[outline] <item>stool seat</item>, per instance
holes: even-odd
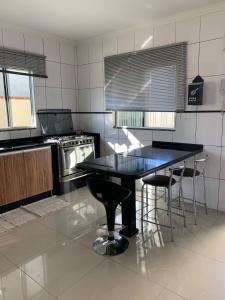
[[[161,175],[152,175],[154,176],[149,176],[141,180],[146,184],[148,184],[157,187],[164,187],[168,188],[170,182],[170,178],[169,176]],[[173,178],[172,177],[171,184],[172,185],[174,185],[176,182],[177,181]]]
[[[196,171],[192,168],[185,168],[183,175],[183,177],[194,177],[194,172],[195,174],[195,176],[199,176],[200,174],[200,173],[197,169]],[[182,170],[180,169],[176,169],[175,171],[174,169],[173,175],[177,176],[181,176]]]

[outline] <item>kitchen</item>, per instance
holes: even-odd
[[[3,1],[0,28],[0,175],[0,299],[75,299],[104,299],[106,291],[108,297],[136,299],[224,299],[224,252],[225,170],[224,108],[225,92],[224,37],[225,3],[212,1],[182,1],[182,8],[176,0],[157,4],[150,1],[135,1],[133,8],[125,1],[121,1],[122,18],[128,20],[124,26],[120,21],[119,3],[112,4],[95,1],[87,3],[85,14],[98,14],[99,20],[104,20],[104,26],[88,18],[84,21],[76,15],[72,28],[68,20],[59,25],[54,18],[55,29],[47,17],[42,23],[28,21],[31,11],[36,11],[38,16],[46,16],[47,11],[37,9],[39,5],[35,0],[27,9],[21,0],[18,8],[22,16],[14,16],[12,4]],[[163,188],[154,189],[144,182],[146,175],[170,176],[169,168],[194,168],[196,163],[197,170],[204,170],[205,192],[201,180],[196,185],[196,200],[204,204],[197,207],[195,216],[191,201],[185,200],[186,227],[183,226],[183,217],[172,215],[173,226],[166,228],[143,221],[142,204],[154,209],[156,196],[160,208],[164,209],[168,199]],[[113,256],[107,261],[92,245],[98,237],[107,236],[107,224],[105,208],[86,185],[86,178],[93,177],[96,172],[98,180],[109,181],[132,190],[128,203],[133,203],[133,208],[120,202],[116,211],[115,238],[122,231],[124,240],[129,241],[123,254]],[[172,109],[165,106],[173,100],[172,80],[173,66],[162,73],[156,71],[150,82],[141,72],[159,59],[161,63],[165,57],[161,51],[170,51],[170,47],[183,47],[172,51],[178,55],[187,51],[185,79],[180,79],[184,107]],[[160,95],[152,107],[147,107],[146,92],[158,76],[168,84],[165,90],[161,87],[153,95]],[[192,178],[186,177],[184,169],[182,184],[184,198],[193,199]],[[201,88],[200,103],[193,103],[187,89]],[[133,67],[142,64],[142,71],[138,67],[135,74],[123,71],[132,59]],[[177,189],[172,187],[172,196],[176,197],[179,191],[179,176],[173,176],[178,183]],[[157,217],[160,222],[168,221],[166,213],[160,212]],[[139,88],[140,92],[136,101],[129,101]],[[30,63],[32,74],[26,74],[24,68]],[[125,228],[135,221],[135,225],[128,234]],[[119,94],[124,92],[123,87],[127,92],[122,101]],[[154,155],[157,161],[157,169],[153,169]],[[58,7],[54,16],[62,16]],[[150,10],[149,5],[158,11],[158,15]],[[145,23],[134,18],[139,14]],[[138,175],[126,173],[130,172],[138,169]],[[82,13],[82,3],[76,1],[78,6]],[[205,170],[202,162],[202,158],[207,160]],[[158,105],[164,106],[162,111],[157,110]],[[149,53],[156,58],[152,63]],[[170,234],[171,228],[173,232],[173,243]],[[108,20],[101,11],[103,7]],[[120,91],[111,89],[119,86]],[[185,62],[183,58],[175,62]],[[171,59],[172,53],[165,58]],[[139,82],[145,87],[140,89]],[[129,6],[129,15],[125,13]],[[25,10],[30,9],[26,17]],[[114,14],[114,21],[109,18]],[[208,210],[206,215],[205,202]]]

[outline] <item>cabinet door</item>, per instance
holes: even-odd
[[[44,148],[40,148],[28,150],[24,151],[25,170],[26,174],[27,192],[27,197],[29,197],[49,191],[53,189],[52,168],[52,164],[51,149],[49,146]]]
[[[26,198],[26,189],[25,176],[24,157],[23,152],[14,152],[7,154],[1,154],[0,159],[0,175],[1,181],[0,185],[1,193],[1,203],[8,204],[16,201],[21,200]]]

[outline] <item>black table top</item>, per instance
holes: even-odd
[[[117,154],[114,154],[90,160],[77,164],[77,168],[94,172],[106,174],[110,176],[121,177],[131,177],[135,179],[141,178],[147,175],[163,169],[176,163],[184,160],[194,155],[203,151],[203,146],[201,145],[175,143],[157,142],[153,142],[152,146],[148,146],[136,149],[130,152],[126,152]]]

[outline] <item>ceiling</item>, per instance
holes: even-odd
[[[58,35],[72,39],[79,39],[93,36],[116,30],[119,30],[145,23],[153,19],[165,17],[188,10],[192,10],[207,5],[213,4],[217,2],[216,0],[126,0],[38,0],[0,0],[0,20],[4,22],[9,22],[16,25],[28,27],[30,29]]]

